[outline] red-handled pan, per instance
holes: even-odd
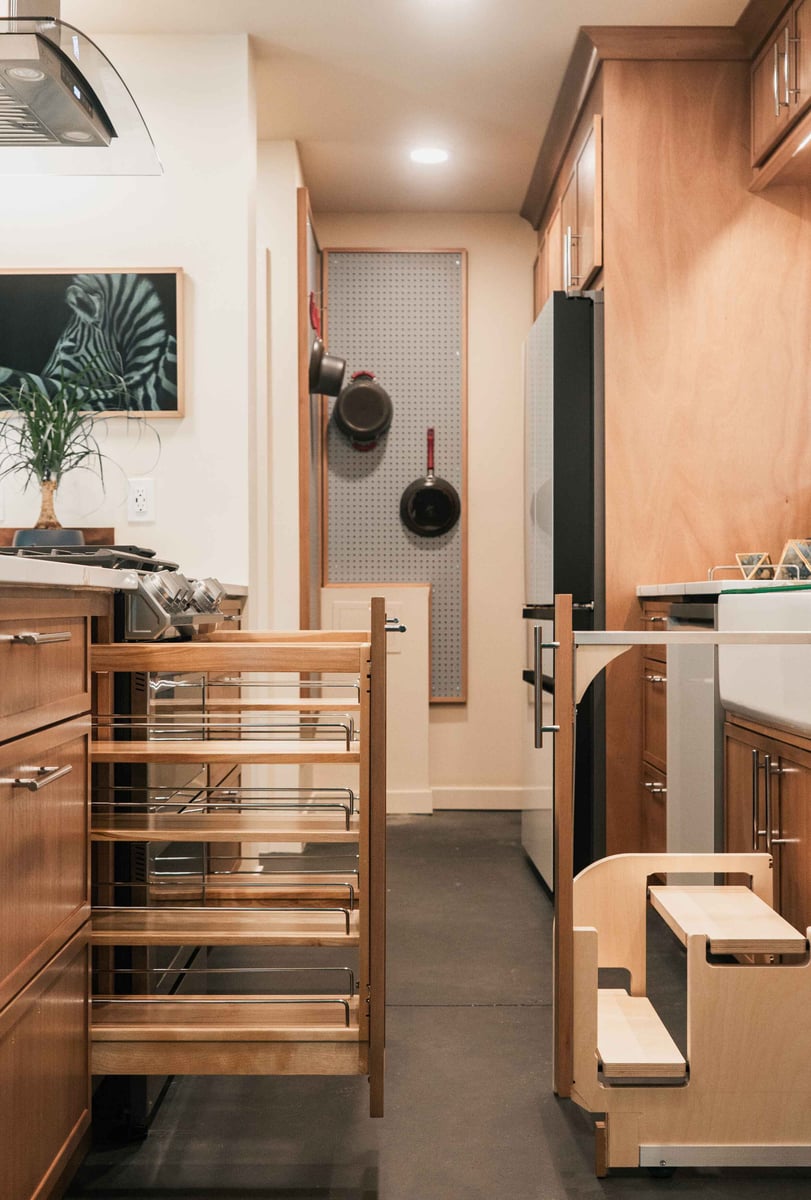
[[[427,475],[411,483],[400,498],[400,518],[408,529],[421,537],[434,537],[442,535],[452,529],[460,518],[461,504],[457,491],[450,483],[434,474],[434,428],[427,430]]]

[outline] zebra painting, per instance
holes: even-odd
[[[140,273],[116,272],[33,274],[0,274],[0,383],[11,382],[23,373],[37,376],[46,385],[64,375],[87,371],[86,410],[112,412],[122,410],[122,380],[126,390],[126,411],[154,415],[183,415],[179,384],[178,325],[181,272],[175,270]]]

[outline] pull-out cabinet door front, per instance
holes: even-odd
[[[8,1002],[35,971],[39,970],[89,915],[87,786],[89,721],[75,720],[0,747],[0,912],[3,918],[0,940],[0,1006]]]

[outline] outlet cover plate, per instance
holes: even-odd
[[[130,523],[140,523],[155,522],[155,481],[151,478],[133,478],[129,480],[128,497],[128,519]]]

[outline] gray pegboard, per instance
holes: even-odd
[[[391,397],[395,413],[390,431],[373,451],[357,452],[329,421],[327,440],[327,583],[396,582],[430,582],[432,586],[431,697],[464,699],[464,631],[463,524],[467,518],[463,481],[464,399],[463,370],[464,268],[460,252],[328,252],[328,351],[347,359],[347,378],[358,369],[371,370]],[[426,474],[426,430],[436,429],[436,474],[452,483],[462,499],[462,518],[452,531],[437,538],[422,538],[405,529],[399,518],[400,497],[410,482]]]

